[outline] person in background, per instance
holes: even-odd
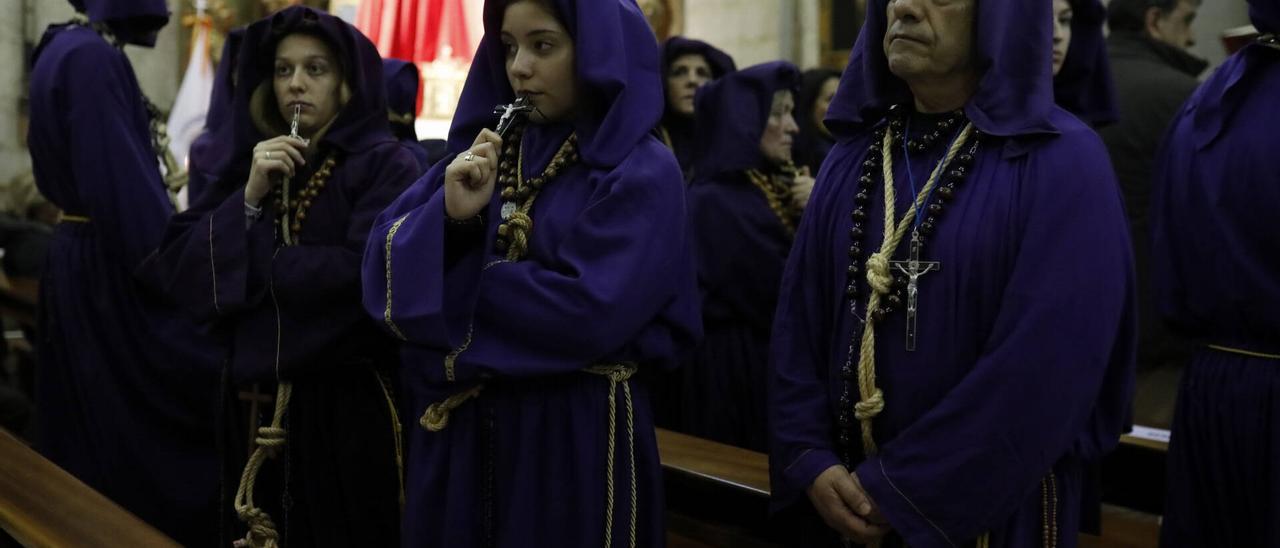
[[[216,541],[218,466],[215,438],[217,368],[223,354],[175,310],[138,287],[132,273],[159,244],[174,207],[159,168],[167,140],[156,111],[143,94],[124,49],[127,44],[152,48],[158,33],[168,22],[169,12],[164,0],[71,0],[78,13],[71,22],[49,26],[35,51],[30,83],[30,122],[28,144],[38,190],[63,212],[53,232],[39,286],[35,442],[42,455],[185,546],[212,546]]]
[[[1261,36],[1231,57],[1195,92],[1176,116],[1156,162],[1155,193],[1151,210],[1151,270],[1157,307],[1176,334],[1198,345],[1181,379],[1168,453],[1167,488],[1160,543],[1163,548],[1220,546],[1243,547],[1280,546],[1280,236],[1274,225],[1280,214],[1280,142],[1273,138],[1280,121],[1277,99],[1280,76],[1280,0],[1248,0],[1250,17]]]
[[[737,69],[733,59],[726,53],[705,42],[677,36],[669,39],[662,45],[662,74],[665,96],[664,112],[658,131],[662,140],[675,154],[687,181],[691,179],[692,170],[696,160],[697,138],[694,100],[697,90],[711,81],[719,78]]]
[[[419,142],[414,125],[420,81],[419,71],[413,63],[396,59],[383,59],[383,74],[386,86],[389,119],[393,133],[414,156],[420,167],[420,172],[424,174],[431,165],[427,150]]]
[[[798,167],[807,168],[810,174],[816,175],[819,171],[823,161],[834,144],[834,138],[826,126],[824,121],[828,107],[838,87],[840,76],[840,71],[821,68],[806,70],[801,77],[799,88],[796,98],[796,119],[799,129],[793,148],[794,163]]]
[[[682,432],[762,452],[767,451],[766,405],[767,367],[770,330],[784,265],[813,180],[797,174],[792,161],[793,140],[798,129],[794,116],[794,91],[799,79],[798,68],[781,60],[740,70],[703,87],[697,94],[698,142],[697,175],[689,190],[689,205],[702,306],[704,339],[682,368]]]
[[[1106,19],[1106,8],[1100,0],[1051,0],[1053,5],[1054,32],[1053,39],[1053,66],[1055,103],[1096,129],[1115,123],[1119,116],[1115,89],[1106,46],[1103,26]]]
[[[1099,132],[1109,152],[1124,199],[1133,242],[1138,281],[1139,342],[1138,347],[1138,389],[1135,402],[1135,419],[1141,423],[1163,428],[1172,421],[1177,378],[1195,350],[1193,344],[1171,332],[1161,319],[1150,281],[1155,273],[1151,268],[1149,205],[1152,193],[1152,171],[1158,148],[1172,119],[1199,84],[1197,78],[1208,64],[1187,51],[1194,43],[1192,27],[1200,0],[1110,0],[1108,7],[1108,25],[1111,31],[1106,43],[1117,93],[1119,119],[1115,124],[1102,128]]]

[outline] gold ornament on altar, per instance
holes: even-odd
[[[215,67],[219,63],[227,32],[236,25],[236,16],[225,0],[209,0],[204,14],[199,14],[194,0],[187,2],[185,11],[190,12],[181,18],[181,23],[191,31],[186,40],[193,40],[195,27],[199,24],[208,24],[210,30],[207,45],[208,49],[207,55]]]
[[[683,0],[639,0],[639,6],[646,17],[659,43],[673,36],[678,35],[683,32]]]

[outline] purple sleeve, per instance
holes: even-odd
[[[684,211],[682,182],[675,164],[621,165],[599,182],[595,194],[549,257],[511,262],[482,260],[492,256],[482,244],[450,261],[444,224],[444,194],[439,189],[445,159],[380,218],[365,254],[365,306],[368,313],[382,320],[389,331],[414,344],[439,349],[461,349],[446,371],[430,372],[443,380],[465,380],[485,376],[530,376],[579,370],[628,345],[676,299],[684,283],[692,293],[693,277]]]
[[[773,507],[782,508],[802,500],[807,489],[821,472],[840,463],[834,448],[832,416],[828,386],[831,322],[832,303],[838,296],[832,294],[832,238],[840,216],[833,204],[840,204],[836,177],[822,177],[816,186],[809,207],[801,221],[784,270],[772,331],[768,399],[768,415],[770,435],[770,465]],[[842,164],[861,160],[858,154],[848,154],[848,147],[833,153]]]

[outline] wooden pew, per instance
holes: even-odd
[[[672,548],[706,548],[721,547],[774,548],[788,542],[787,533],[774,527],[768,515],[767,500],[770,493],[767,455],[671,431],[657,429],[657,440],[667,486],[668,528],[668,545]],[[1159,530],[1158,517],[1153,514],[1104,503],[1102,514],[1102,536],[1080,534],[1078,543],[1084,548],[1156,548]],[[1128,450],[1156,451],[1162,445],[1158,442],[1126,436],[1118,453]]]
[[[38,454],[8,432],[0,428],[0,482],[0,526],[23,546],[97,546],[176,547],[178,544]]]

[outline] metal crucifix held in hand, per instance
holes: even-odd
[[[507,131],[513,126],[519,115],[526,115],[536,109],[527,96],[520,96],[512,103],[495,107],[494,114],[501,116],[495,130],[501,138],[505,139]]]
[[[917,323],[919,283],[919,277],[927,273],[941,270],[941,263],[937,261],[920,261],[920,254],[923,243],[918,231],[913,231],[910,244],[909,258],[905,261],[891,261],[890,264],[900,272],[907,276],[906,323],[906,351],[915,351],[917,339]]]

